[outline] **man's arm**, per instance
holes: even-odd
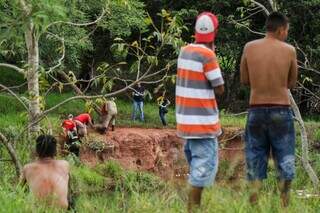
[[[224,92],[224,85],[221,85],[214,88],[214,90],[215,94],[219,96],[221,96]]]
[[[223,94],[224,92],[224,82],[220,68],[218,61],[214,52],[212,56],[204,66],[204,72],[207,79],[210,83],[214,90],[214,93],[219,96]]]
[[[293,47],[292,52],[292,58],[289,72],[288,81],[288,89],[291,89],[295,87],[296,86],[297,76],[298,75],[297,60],[296,51]]]
[[[250,85],[248,69],[246,55],[246,47],[245,45],[241,59],[240,70],[240,80],[241,84],[248,85]]]

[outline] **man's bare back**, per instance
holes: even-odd
[[[34,196],[42,200],[45,200],[50,205],[58,206],[64,208],[68,208],[68,194],[69,170],[69,165],[67,161],[61,160],[55,160],[51,158],[45,158],[29,164],[25,165],[23,170],[22,177],[24,181],[26,181],[30,189]]]
[[[243,53],[241,63],[241,82],[250,86],[251,90],[250,105],[262,105],[266,104],[283,105],[290,105],[288,94],[288,89],[294,87],[297,79],[297,69],[296,52],[294,47],[277,39],[270,37],[266,37],[262,39],[252,41],[246,44]]]

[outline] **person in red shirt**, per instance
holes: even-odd
[[[62,125],[62,129],[63,127],[65,137],[67,137],[70,133],[71,132],[75,131],[76,132],[77,132],[76,125],[74,121],[73,120],[73,115],[69,114],[71,115],[68,115],[68,119],[63,121]]]
[[[94,127],[92,121],[91,117],[88,113],[84,113],[75,117],[73,120],[75,122],[79,138],[80,137],[85,137],[83,136],[87,135],[87,126],[90,126],[92,128]]]
[[[77,156],[79,156],[80,152],[79,145],[80,141],[78,135],[76,124],[73,120],[73,116],[74,115],[70,114],[68,115],[68,119],[63,121],[62,126],[62,127],[64,131],[64,135],[66,143],[65,145],[67,150],[72,153],[73,153]]]

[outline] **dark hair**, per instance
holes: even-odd
[[[268,17],[266,21],[266,28],[268,32],[273,32],[277,31],[279,27],[286,27],[288,25],[289,21],[287,17],[281,13],[277,12],[272,12]]]
[[[56,146],[57,142],[55,138],[53,136],[49,135],[40,135],[36,140],[36,151],[39,157],[41,158],[50,157],[54,157],[56,154]]]

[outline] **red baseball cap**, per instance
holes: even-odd
[[[195,26],[195,38],[196,42],[204,43],[208,43],[214,41],[217,33],[218,25],[219,25],[217,17],[213,14],[209,12],[204,12],[199,15],[198,15]]]

